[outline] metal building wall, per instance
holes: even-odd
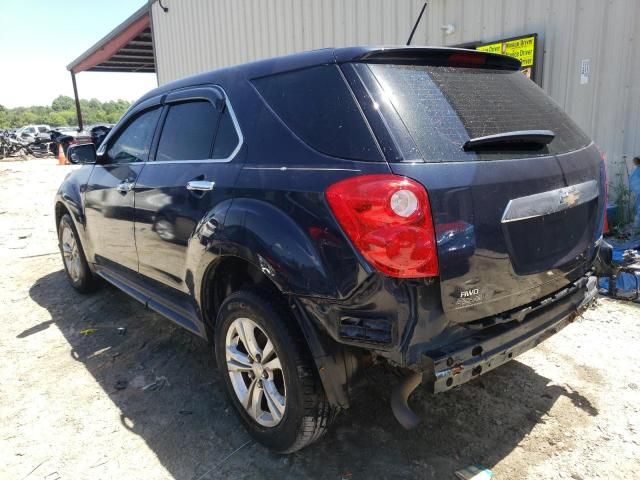
[[[430,0],[427,14],[414,38],[414,44],[435,45],[453,45],[470,42],[487,41],[529,33],[539,33],[538,51],[543,62],[542,86],[598,143],[608,155],[610,176],[619,172],[625,155],[630,166],[632,157],[640,154],[640,32],[640,0]],[[150,0],[159,84],[203,71],[271,56],[324,47],[364,44],[404,44],[423,2],[419,0],[162,0],[169,12],[163,11],[157,1]],[[580,67],[582,59],[589,59],[591,70],[588,84],[580,85]],[[447,24],[455,25],[455,33],[447,36],[441,27]]]

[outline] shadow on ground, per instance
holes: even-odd
[[[417,390],[410,402],[425,420],[415,431],[405,431],[395,422],[389,407],[389,384],[396,381],[383,371],[370,372],[370,386],[353,407],[338,418],[329,434],[314,446],[289,456],[275,455],[252,442],[227,402],[210,347],[207,343],[148,310],[116,289],[106,285],[94,295],[82,296],[71,290],[62,270],[42,277],[30,289],[31,298],[50,313],[52,320],[32,327],[19,334],[18,339],[37,334],[53,324],[64,334],[70,346],[73,359],[82,363],[121,411],[122,426],[142,437],[168,471],[178,479],[235,478],[453,478],[454,470],[476,463],[491,467],[511,452],[551,408],[559,396],[568,396],[576,407],[590,415],[597,415],[597,411],[584,396],[560,386],[549,386],[549,381],[524,364],[514,361],[457,390],[435,397]]]

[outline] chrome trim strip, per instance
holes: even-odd
[[[242,168],[245,170],[272,170],[285,171],[289,170],[296,171],[341,171],[362,172],[358,169],[338,168],[306,167],[289,167],[285,166],[277,167],[260,167],[246,166]]]
[[[233,160],[240,150],[244,142],[244,138],[237,119],[236,115],[232,106],[230,100],[225,91],[220,85],[213,85],[213,87],[219,89],[225,98],[225,104],[229,111],[236,132],[238,136],[238,143],[230,155],[225,158],[219,158],[196,160],[182,160],[160,161],[149,161],[148,164],[173,164],[196,163],[225,163]]]
[[[226,163],[232,161],[241,149],[244,142],[244,137],[239,125],[236,115],[231,104],[230,100],[225,91],[220,85],[211,85],[211,87],[219,89],[225,98],[225,104],[229,111],[236,132],[238,136],[238,143],[229,156],[225,158],[215,159],[189,160],[154,161],[136,162],[111,163],[97,166],[133,164],[175,164],[198,163]],[[106,149],[106,143],[104,140],[99,150],[102,150],[102,155]],[[173,92],[170,92],[165,95],[166,96]]]
[[[592,180],[578,184],[510,200],[503,214],[501,222],[506,223],[540,217],[546,215],[560,212],[567,209],[586,203],[598,197],[599,193],[598,188],[598,184],[595,180]]]

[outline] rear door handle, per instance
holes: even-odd
[[[187,190],[192,191],[209,191],[214,190],[215,182],[211,181],[197,180],[193,180],[188,182],[186,186]]]
[[[121,182],[116,188],[118,192],[119,192],[125,193],[130,191],[134,189],[134,184],[135,183],[124,180],[126,181]]]

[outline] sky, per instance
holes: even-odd
[[[19,106],[50,105],[53,99],[62,94],[73,97],[71,78],[66,66],[122,22],[144,4],[147,0],[60,0],[53,2],[49,0],[0,0],[0,104],[10,108]],[[157,85],[156,74],[142,73],[83,72],[75,75],[80,98],[96,98],[102,101],[120,99],[133,101]]]

